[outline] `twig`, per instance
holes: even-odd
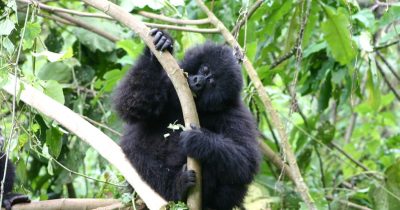
[[[76,26],[76,24],[62,18],[54,15],[49,15],[42,13],[38,13],[37,15],[41,16],[41,17],[55,21],[66,25]]]
[[[261,5],[264,1],[262,0],[257,0],[251,7],[249,10],[241,20],[237,22],[237,23],[234,27],[231,32],[235,37],[238,32],[239,32],[241,28],[244,24],[254,13]]]
[[[112,19],[110,16],[99,13],[95,13],[81,12],[73,10],[67,9],[51,6],[49,6],[40,2],[36,0],[16,0],[23,3],[32,4],[34,4],[38,6],[40,8],[47,11],[55,13],[56,12],[60,13],[64,13],[71,14],[79,16],[87,17],[102,18],[112,20]]]
[[[272,103],[268,95],[265,90],[263,85],[258,76],[256,71],[251,63],[247,57],[248,56],[244,56],[243,63],[246,69],[248,74],[256,89],[260,98],[264,105],[267,112],[271,117],[271,121],[276,129],[277,129],[282,143],[282,147],[288,160],[291,171],[295,177],[294,181],[299,193],[305,202],[309,209],[314,210],[316,209],[314,202],[310,196],[308,188],[305,184],[297,164],[296,159],[290,144],[289,144],[287,136],[285,132],[284,125],[278,115],[277,111],[273,108]],[[206,13],[209,18],[211,23],[217,28],[221,30],[221,34],[223,35],[225,39],[233,48],[237,48],[241,51],[243,50],[238,43],[232,34],[228,30],[220,20],[209,10],[202,0],[196,0],[197,3],[202,10]]]
[[[329,144],[338,151],[345,156],[357,166],[361,168],[365,171],[370,171],[367,167],[357,160],[355,159],[341,148],[336,144],[332,142]]]
[[[209,22],[208,18],[202,19],[193,20],[187,19],[179,19],[168,17],[166,16],[153,13],[144,11],[140,11],[136,14],[138,14],[145,17],[153,19],[161,20],[163,21],[172,23],[177,24],[191,25],[195,25],[208,24]]]
[[[35,4],[40,8],[61,17],[63,17],[68,20],[70,19],[74,19],[74,21],[69,21],[74,24],[98,34],[103,36],[108,39],[115,38],[111,35],[94,27],[89,25],[84,22],[67,14],[70,14],[85,17],[101,18],[110,20],[114,20],[110,16],[102,14],[94,13],[80,12],[68,9],[50,6],[44,4],[36,0],[17,0],[20,2],[28,4]],[[162,29],[166,29],[184,31],[199,33],[219,33],[219,30],[215,28],[195,28],[180,26],[171,25],[145,22],[146,25],[150,27],[154,27]],[[170,22],[178,24],[201,24],[208,23],[208,19],[192,20],[182,20],[161,16],[165,18],[169,18],[167,22]],[[155,14],[142,11],[138,13],[142,15],[145,14],[148,16],[157,15],[158,18],[160,15]],[[54,17],[50,19],[52,19],[65,24],[70,24],[60,19],[55,19]],[[174,20],[175,22],[171,21]],[[207,22],[204,21],[207,20]]]
[[[88,121],[96,125],[109,131],[119,136],[121,136],[123,135],[119,132],[109,127],[108,126],[98,122],[86,116],[81,115],[81,117],[82,117]]]
[[[297,104],[296,93],[296,89],[298,77],[298,75],[301,70],[302,54],[303,56],[302,48],[302,44],[305,28],[307,23],[311,8],[311,0],[302,0],[302,21],[301,23],[299,35],[296,41],[295,49],[296,51],[296,56],[295,71],[294,78],[290,86],[289,87],[289,94],[290,94],[292,98],[291,105],[289,112],[289,117],[293,111],[297,108],[298,102]],[[306,8],[304,13],[304,5],[306,1]]]
[[[50,12],[51,12],[55,15],[59,17],[58,18],[54,16],[49,18],[62,23],[81,27],[85,29],[100,35],[109,40],[113,42],[120,40],[119,38],[114,35],[95,27],[85,22],[75,18],[68,14],[64,11],[59,11],[61,10],[65,10],[61,8],[52,7],[45,5],[35,0],[17,0],[20,2],[28,4],[34,4],[38,5],[38,7]],[[70,12],[69,12],[67,13],[74,14]],[[67,10],[70,11],[74,11],[72,10]]]
[[[291,50],[281,57],[274,61],[275,62],[271,64],[269,68],[269,70],[271,70],[282,63],[283,62],[288,59],[292,56],[293,56],[296,50],[296,49],[294,46]]]
[[[111,2],[104,0],[84,0],[82,1],[104,12],[112,17],[116,20],[125,25],[137,33],[153,53],[161,64],[169,77],[177,93],[181,106],[186,128],[191,129],[191,123],[199,127],[199,122],[195,104],[193,98],[193,96],[190,90],[186,79],[178,64],[172,55],[168,52],[160,53],[156,50],[152,39],[149,35],[149,30],[143,23],[139,21],[128,12]],[[190,209],[197,210],[201,210],[201,168],[199,162],[191,158],[187,158],[187,163],[188,169],[196,171],[196,186],[191,191],[187,202]],[[152,196],[143,197],[140,192],[139,194],[140,188],[135,188],[140,196],[151,209],[160,209],[165,203],[155,202]]]
[[[376,65],[378,70],[381,74],[385,82],[389,88],[394,94],[396,98],[400,101],[400,97],[399,93],[397,93],[396,89],[395,89],[386,76],[382,68],[378,62],[379,61],[375,60]]]
[[[392,73],[396,78],[396,79],[400,81],[400,76],[398,75],[393,67],[382,54],[378,51],[376,51],[376,53],[385,64]]]
[[[145,22],[145,25],[149,27],[151,27],[163,29],[168,29],[175,30],[192,32],[199,33],[218,33],[220,32],[219,29],[215,28],[199,28],[187,27],[171,25],[162,24]]]
[[[399,40],[396,40],[392,42],[385,44],[381,46],[378,46],[374,47],[374,51],[377,51],[391,46],[399,43],[400,42],[400,38]]]
[[[367,207],[356,204],[349,201],[343,200],[337,200],[340,203],[347,206],[348,207],[357,209],[362,210],[373,210]],[[326,196],[326,199],[329,200],[333,201],[336,200],[336,199],[331,196]]]
[[[85,22],[75,18],[70,15],[64,13],[56,12],[55,15],[60,17],[68,21],[73,23],[77,26],[81,27],[85,29],[100,35],[109,40],[113,42],[120,40],[120,38],[116,36],[98,28],[93,26],[93,25],[88,24]]]

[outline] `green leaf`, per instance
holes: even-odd
[[[314,53],[326,48],[327,46],[326,42],[324,41],[325,42],[321,42],[317,44],[313,43],[311,44],[306,48],[305,49],[303,53],[303,57],[305,58]]]
[[[65,102],[63,91],[62,87],[61,86],[58,82],[53,80],[48,80],[44,85],[44,93],[55,100],[62,104],[66,103]]]
[[[367,102],[371,107],[374,111],[378,111],[381,101],[381,94],[379,88],[378,80],[373,78],[374,77],[372,73],[371,69],[368,69],[367,76],[366,88],[368,95]],[[375,77],[377,76],[376,74]]]
[[[9,19],[7,18],[1,21],[0,22],[0,36],[7,36],[11,34],[12,30],[14,30],[15,26],[13,22]]]
[[[379,23],[380,26],[383,26],[394,22],[398,20],[400,20],[400,5],[391,5],[388,10],[384,14],[380,20]]]
[[[47,63],[41,68],[37,74],[38,78],[42,80],[53,80],[57,81],[61,83],[67,83],[71,81],[72,77],[72,68],[64,63],[62,62],[54,62],[52,63]]]
[[[57,158],[59,155],[61,151],[62,147],[62,141],[61,136],[62,138],[61,132],[56,128],[52,127],[46,131],[46,145],[47,145],[49,149],[49,153],[55,158]]]
[[[373,32],[375,29],[375,19],[374,15],[370,9],[364,9],[360,11],[359,12],[352,16],[352,19],[360,21],[364,26],[365,27],[371,32]]]
[[[272,35],[274,34],[277,23],[282,20],[283,17],[293,9],[292,5],[294,1],[290,0],[284,0],[283,2],[277,1],[275,1],[270,11],[271,13],[267,18],[267,20],[264,27],[267,30],[265,31],[268,35]]]
[[[6,50],[8,54],[12,54],[13,50],[14,52],[15,47],[14,45],[8,37],[4,37],[6,38],[3,38],[3,46]]]
[[[324,34],[325,39],[328,44],[328,47],[331,51],[334,58],[343,65],[350,63],[356,56],[356,52],[354,48],[356,46],[351,39],[349,28],[349,21],[347,16],[344,11],[339,9],[338,11],[328,6],[322,5],[326,15],[326,20],[321,25],[322,30]]]
[[[131,58],[136,58],[142,53],[143,49],[143,44],[140,43],[132,39],[127,39],[119,41],[116,43],[117,47],[117,48],[121,48],[126,51]]]
[[[328,107],[329,103],[329,99],[331,98],[332,92],[331,73],[329,72],[324,82],[321,87],[319,94],[318,103],[318,109],[319,111],[323,111]]]
[[[24,38],[23,45],[23,50],[32,48],[33,44],[34,44],[34,40],[39,36],[41,32],[41,28],[39,22],[34,22],[36,23],[29,22],[26,26]]]

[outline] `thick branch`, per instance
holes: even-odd
[[[208,18],[195,20],[183,19],[178,19],[169,17],[162,15],[157,14],[144,11],[139,11],[138,14],[145,17],[152,19],[155,19],[171,23],[178,24],[191,25],[195,25],[208,24],[209,22]]]
[[[231,33],[234,35],[238,33],[240,29],[246,22],[254,13],[261,5],[264,1],[262,0],[257,0],[251,7],[242,19],[238,22],[237,23],[232,30]]]
[[[285,127],[278,115],[277,111],[273,108],[272,103],[268,95],[265,90],[263,85],[258,76],[256,71],[253,66],[250,62],[246,55],[243,61],[243,63],[246,68],[247,72],[257,91],[259,96],[263,103],[269,115],[274,126],[278,131],[285,153],[289,163],[290,168],[292,172],[295,177],[295,183],[298,190],[303,199],[311,210],[316,209],[314,202],[310,196],[308,188],[305,184],[299,169],[297,165],[296,158],[290,145],[285,131]],[[201,0],[195,0],[200,7],[207,15],[209,17],[210,21],[216,28],[220,29],[222,34],[227,42],[234,48],[239,48],[242,52],[242,49],[233,36],[223,24],[206,6]]]
[[[28,84],[22,82],[17,79],[17,90],[14,91],[14,84],[10,81],[15,81],[15,77],[13,75],[9,75],[8,83],[3,88],[4,90],[13,95],[18,95],[23,102],[38,110],[38,111],[56,121],[87,143],[109,162],[119,170],[126,179],[135,189],[141,197],[143,199],[148,202],[149,206],[153,209],[158,209],[167,203],[145,183],[138,174],[127,159],[119,146],[107,136],[88,122],[81,118],[78,114],[42,93],[37,90]]]
[[[111,205],[116,207],[115,209],[121,208],[124,206],[119,200],[115,199],[67,199],[58,199],[42,201],[35,201],[30,203],[18,204],[13,206],[11,210],[42,210],[65,209],[73,209],[77,210],[94,209],[108,209],[107,207],[111,206]]]
[[[157,58],[167,73],[173,84],[179,98],[181,105],[186,128],[190,129],[190,125],[193,124],[198,126],[199,122],[195,105],[192,94],[188,86],[187,80],[173,56],[168,52],[161,53],[156,50],[152,39],[149,35],[149,29],[141,22],[120,7],[106,0],[82,0],[86,3],[104,12],[112,17],[116,20],[125,25],[137,33]],[[188,205],[190,209],[197,210],[201,210],[201,170],[199,162],[188,157],[187,164],[188,168],[196,171],[196,185],[189,196],[188,201]],[[153,205],[151,197],[143,198],[146,203],[153,209],[159,209],[160,206]]]

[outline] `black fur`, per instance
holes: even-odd
[[[176,93],[169,79],[154,55],[146,48],[143,55],[137,60],[133,68],[129,71],[116,90],[114,99],[117,112],[127,123],[121,143],[122,148],[128,158],[146,182],[167,200],[182,200],[186,198],[187,189],[194,185],[195,172],[186,170],[186,156],[198,159],[202,165],[203,208],[223,210],[230,209],[241,204],[246,193],[248,184],[252,181],[258,167],[260,156],[256,139],[257,133],[255,123],[249,111],[241,101],[240,96],[242,85],[242,78],[239,65],[229,47],[208,42],[202,45],[188,50],[180,65],[189,75],[189,82],[192,90],[196,95],[195,100],[199,115],[201,128],[187,131],[174,131],[166,127],[171,123],[183,124],[182,113]],[[168,34],[162,33],[165,38],[162,42],[155,40],[156,46],[163,46],[167,39],[174,43]],[[201,87],[195,88],[194,76],[202,77]],[[153,37],[158,32],[152,32]],[[172,51],[172,46],[166,49]],[[205,65],[207,70],[203,71]],[[163,136],[168,133],[168,137]]]

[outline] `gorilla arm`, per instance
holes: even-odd
[[[145,120],[159,116],[163,110],[168,100],[168,96],[171,91],[172,86],[160,63],[158,62],[157,58],[153,55],[148,47],[146,47],[142,56],[137,60],[135,65],[126,75],[117,89],[114,98],[116,109],[120,116],[127,122],[134,122],[138,120]],[[166,34],[158,30],[152,30],[150,35],[154,36],[154,41],[157,50],[168,50],[172,53],[172,48],[173,40]]]

